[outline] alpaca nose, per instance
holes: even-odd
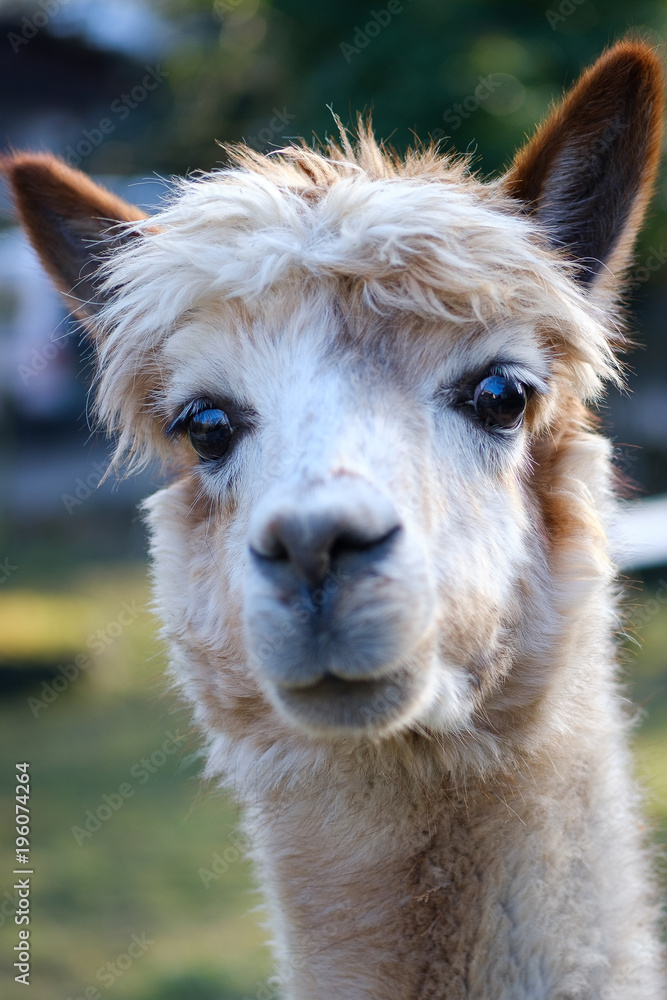
[[[358,488],[351,490],[346,500],[339,495],[332,499],[317,495],[299,503],[294,501],[274,506],[257,519],[251,532],[250,548],[253,556],[267,569],[277,571],[287,568],[313,588],[321,584],[332,567],[344,563],[349,567],[366,563],[370,565],[387,554],[402,527],[392,504],[382,496],[366,494],[360,498]]]

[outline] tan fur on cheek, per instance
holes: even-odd
[[[180,682],[201,701],[208,726],[243,730],[250,717],[263,718],[267,707],[246,667],[241,622],[241,593],[235,560],[229,558],[228,550],[237,512],[235,501],[212,502],[202,490],[197,474],[191,474],[153,497],[146,504],[156,582],[156,601],[163,624],[162,633],[169,643]]]
[[[595,579],[608,576],[611,571],[607,553],[605,518],[609,514],[612,501],[612,474],[609,465],[609,444],[599,435],[594,433],[595,420],[577,399],[564,399],[562,406],[562,414],[555,431],[537,440],[532,447],[533,472],[530,481],[530,489],[536,498],[554,567],[563,571],[568,560],[574,573],[577,563],[581,573]],[[589,480],[595,484],[595,496],[584,484]],[[591,467],[597,471],[596,477],[590,477]],[[588,572],[583,568],[588,560]]]

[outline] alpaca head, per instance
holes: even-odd
[[[158,599],[177,669],[210,728],[246,730],[273,713],[306,734],[383,734],[419,725],[446,734],[492,723],[493,714],[528,707],[551,682],[568,613],[563,584],[575,601],[608,573],[598,514],[606,492],[607,446],[587,431],[584,405],[614,373],[614,298],[654,175],[659,143],[660,73],[656,58],[641,44],[622,43],[590,69],[499,181],[484,185],[460,163],[425,149],[400,162],[379,148],[363,128],[356,148],[332,146],[323,154],[296,147],[269,158],[237,150],[235,168],[180,182],[171,201],[148,221],[49,157],[19,156],[6,163],[24,221],[48,268],[98,342],[100,362],[99,412],[119,438],[119,451],[140,460],[157,453],[178,471],[174,483],[149,501]]]

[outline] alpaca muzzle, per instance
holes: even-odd
[[[409,569],[404,558],[407,531],[390,502],[367,483],[352,479],[342,484],[334,480],[318,488],[273,498],[261,504],[251,522],[249,537],[249,568],[245,597],[246,635],[253,665],[275,702],[298,720],[326,728],[369,728],[395,716],[414,697],[417,682],[402,663],[417,638],[413,624],[424,616],[413,612]]]

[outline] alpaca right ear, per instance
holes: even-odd
[[[592,292],[616,296],[619,280],[630,262],[634,241],[648,202],[660,156],[663,112],[663,78],[661,60],[649,45],[630,39],[613,46],[587,69],[559,106],[555,107],[535,135],[518,154],[503,184],[544,227],[548,237],[578,265],[578,281]]]
[[[19,219],[44,267],[76,315],[89,326],[104,300],[96,280],[105,252],[133,238],[133,231],[125,229],[114,231],[115,224],[143,219],[147,217],[141,210],[105,190],[80,171],[72,169],[61,160],[48,154],[25,154],[19,153],[3,158],[0,167],[10,182]]]

